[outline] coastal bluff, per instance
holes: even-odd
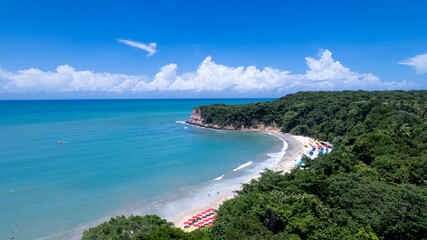
[[[257,121],[259,120],[253,119],[251,122],[251,126],[247,127],[243,124],[238,124],[238,126],[233,126],[232,124],[228,124],[224,126],[220,126],[216,124],[212,123],[208,123],[203,117],[202,109],[198,107],[197,107],[192,110],[192,113],[190,117],[190,118],[186,123],[202,127],[215,129],[230,130],[236,130],[257,131],[280,131],[280,128],[276,125],[278,124],[273,123],[273,125],[265,125],[264,123]]]

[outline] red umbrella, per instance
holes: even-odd
[[[202,215],[207,213],[205,212],[201,212]]]
[[[211,217],[207,219],[212,220],[215,219],[213,218],[215,217]]]
[[[207,210],[212,211],[215,210],[211,208]]]
[[[199,224],[195,224],[194,227],[199,227],[200,225]]]
[[[202,222],[207,222],[211,220],[208,219],[206,219]]]
[[[199,218],[197,216],[193,216],[192,218]]]
[[[188,222],[193,222],[194,220],[195,219],[192,218],[188,219]]]
[[[206,226],[213,226],[213,223],[210,223]]]
[[[182,224],[186,224],[184,225],[190,224],[190,222],[185,222]]]
[[[205,211],[207,213],[212,211],[212,209],[209,209]]]
[[[201,214],[197,214],[197,217],[201,217],[203,215]]]
[[[213,220],[216,220],[217,218],[218,217],[213,217]]]

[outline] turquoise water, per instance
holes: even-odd
[[[266,134],[232,131],[209,130],[181,123],[189,118],[193,107],[215,103],[237,104],[260,101],[260,99],[211,99],[207,100],[81,100],[59,101],[0,101],[0,239],[8,239],[13,236],[17,239],[32,239],[45,238],[50,239],[78,237],[82,229],[115,214],[140,214],[155,213],[165,217],[172,216],[178,200],[193,197],[208,189],[213,191],[226,187],[264,167],[261,163],[273,156],[266,153],[281,151],[282,143],[274,137]],[[250,161],[254,163],[233,172],[233,170]],[[213,180],[225,174],[224,179]],[[65,143],[56,144],[59,139]]]

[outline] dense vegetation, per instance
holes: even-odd
[[[223,105],[219,104],[199,107],[206,123],[221,126],[249,127],[262,123],[279,127],[285,132],[306,135],[332,142],[337,148],[329,154],[313,160],[305,159],[305,165],[285,174],[266,170],[260,179],[245,185],[236,197],[223,203],[218,210],[218,219],[213,227],[188,234],[176,229],[165,221],[151,216],[112,219],[109,223],[105,223],[84,233],[84,239],[222,239],[427,239],[427,196],[426,188],[427,162],[427,91],[403,91],[381,92],[345,91],[343,92],[302,92],[286,96],[272,102],[257,103],[241,105]],[[137,234],[129,235],[129,224]],[[132,224],[135,218],[147,220]],[[155,219],[154,223],[147,221],[151,218]]]

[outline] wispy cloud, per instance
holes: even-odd
[[[417,74],[422,74],[427,73],[427,53],[425,54],[421,54],[411,58],[409,58],[398,63],[400,64],[407,65],[411,66],[415,68]]]
[[[195,71],[177,74],[178,66],[174,63],[163,66],[157,74],[153,77],[141,75],[132,75],[109,73],[98,73],[91,71],[79,71],[68,65],[62,65],[57,67],[56,71],[44,71],[34,68],[14,72],[10,72],[0,68],[0,93],[10,93],[17,92],[26,93],[31,92],[50,93],[77,92],[120,93],[177,92],[195,93],[206,92],[217,93],[221,92],[236,93],[264,93],[268,95],[272,93],[281,94],[294,91],[309,90],[387,90],[412,88],[416,84],[404,80],[399,82],[388,82],[382,81],[372,73],[361,73],[351,70],[332,58],[332,53],[325,49],[318,58],[306,57],[307,70],[303,74],[294,74],[289,71],[267,67],[260,69],[255,66],[246,66],[232,67],[215,63],[210,56],[206,57]]]
[[[156,47],[157,47],[157,43],[153,42],[147,45],[147,44],[142,43],[135,41],[130,40],[118,39],[118,41],[126,45],[144,50],[148,52],[147,57],[151,56],[157,52]]]

